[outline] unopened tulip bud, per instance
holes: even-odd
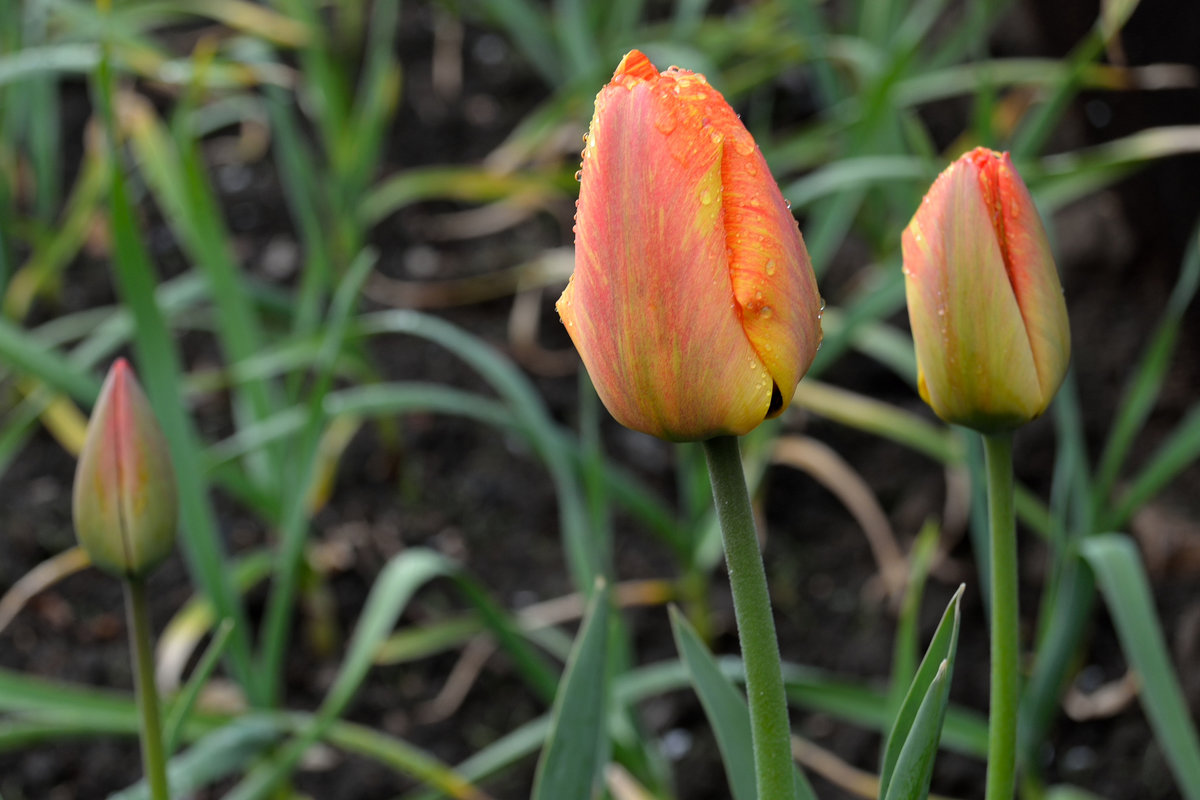
[[[1068,319],[1063,294],[1043,225],[1027,188],[1014,169],[1008,154],[978,148],[959,158],[938,177],[903,234],[902,245],[908,309],[916,351],[920,394],[942,419],[987,433],[1009,430],[1040,416],[1047,409],[1066,373],[1070,350]]]
[[[119,359],[109,371],[90,419],[85,443],[78,460],[73,491],[73,516],[77,537],[95,565],[108,572],[125,577],[142,576],[168,556],[174,543],[178,513],[176,486],[167,443],[147,399],[125,359]]]
[[[583,156],[576,226],[575,272],[556,306],[607,409],[625,426],[670,440],[697,440],[745,433],[786,408],[820,344],[821,302],[806,249],[796,223],[758,148],[734,111],[702,75],[674,68],[660,73],[641,52],[626,54],[609,84],[598,94]]]

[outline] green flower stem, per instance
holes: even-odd
[[[152,800],[170,800],[157,691],[155,684],[153,649],[144,580],[140,578],[127,578],[125,582],[126,607],[131,649],[134,663],[134,673],[137,703],[141,720],[141,738],[143,767]]]
[[[726,559],[745,670],[757,783],[757,796],[762,800],[790,800],[795,796],[789,722],[779,653],[766,577],[736,438],[727,436],[706,440],[704,444],[718,517],[721,525]]]
[[[1019,660],[1017,554],[1014,508],[1012,453],[1012,433],[983,434],[987,476],[991,569],[992,611],[991,646],[991,682],[986,800],[1012,800],[1015,788],[1015,762],[1018,703],[1018,678]]]

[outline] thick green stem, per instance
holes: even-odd
[[[991,648],[991,685],[986,800],[1012,800],[1015,787],[1015,761],[1018,705],[1018,680],[1019,658],[1017,553],[1013,496],[1012,433],[983,435],[987,476],[991,567],[992,611]]]
[[[140,578],[130,578],[125,581],[126,608],[138,708],[141,720],[141,738],[143,767],[152,800],[170,800],[157,691],[155,683],[153,651],[144,580]]]
[[[704,443],[717,512],[721,526],[737,625],[745,669],[759,800],[792,800],[794,791],[789,721],[781,665],[764,565],[759,548],[755,525],[735,437],[717,437]]]

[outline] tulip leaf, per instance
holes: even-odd
[[[880,796],[887,798],[905,798],[924,797],[928,784],[946,710],[949,684],[952,674],[960,624],[960,604],[965,586],[959,586],[948,605],[898,712],[884,751],[880,773]]]
[[[886,791],[885,800],[923,800],[927,797],[947,702],[950,682],[950,662],[944,659],[939,665],[934,677],[918,708],[907,737],[900,750]]]
[[[563,798],[590,798],[607,758],[608,740],[607,724],[607,669],[610,601],[607,584],[601,579],[592,595],[588,610],[555,697],[549,734],[537,768],[531,800],[559,800]]]
[[[1200,800],[1200,738],[1188,714],[1188,705],[1173,667],[1162,629],[1158,621],[1148,579],[1134,543],[1124,534],[1108,533],[1089,537],[1080,545],[1081,553],[1092,569],[1113,621],[1125,656],[1139,677],[1141,703],[1183,795],[1191,800]]]
[[[734,800],[756,800],[757,794],[755,768],[749,712],[745,698],[722,671],[691,625],[676,608],[672,607],[670,613],[676,644],[718,743],[730,787]],[[803,772],[796,768],[794,776],[795,798],[799,800],[815,800],[815,794]]]

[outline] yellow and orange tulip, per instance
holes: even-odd
[[[97,567],[123,577],[140,577],[166,558],[173,547],[178,517],[177,491],[167,443],[146,397],[127,362],[120,358],[110,369],[90,419],[85,443],[78,459],[73,490],[72,516],[79,541]]]
[[[610,83],[599,92],[584,149],[576,224],[575,273],[556,306],[607,409],[625,426],[670,440],[683,441],[746,433],[787,406],[820,345],[821,300],[799,228],[754,141],[724,98],[701,75],[675,68],[660,73],[642,53],[633,50],[621,61]]]
[[[1070,335],[1063,293],[1043,225],[1028,190],[1006,154],[979,147],[956,160],[935,181],[901,238],[909,315],[916,349],[920,395],[942,419],[987,433],[1010,430],[1043,414],[1064,379],[1070,356]]]

